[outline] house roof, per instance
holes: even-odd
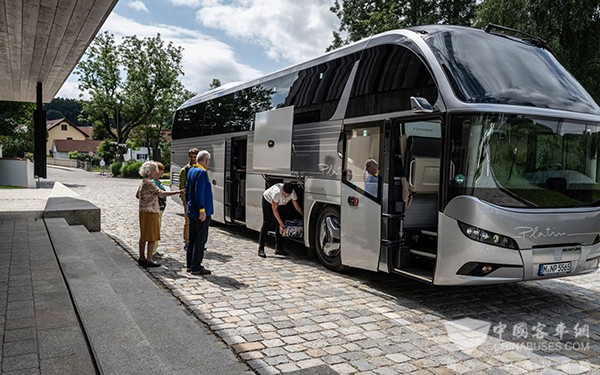
[[[89,126],[82,126],[78,127],[78,129],[86,134],[87,134],[88,138],[92,139],[93,135],[93,127]]]
[[[100,145],[101,141],[97,140],[85,139],[87,140],[54,140],[53,145],[53,149],[56,149],[57,152],[68,152],[72,151],[85,152],[96,152],[99,145]]]
[[[80,128],[75,125],[65,118],[61,118],[63,119],[48,120],[47,123],[47,130],[50,130],[60,124],[65,123],[73,127],[80,132],[87,138],[90,138],[91,136]]]
[[[36,102],[36,83],[42,82],[42,101],[48,103],[54,97],[75,67],[101,26],[116,4],[118,0],[59,0],[51,1],[29,0],[0,0],[0,101]]]

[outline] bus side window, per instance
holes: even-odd
[[[378,199],[381,186],[381,172],[379,171],[380,151],[379,147],[380,143],[381,134],[379,125],[376,127],[364,127],[352,129],[351,133],[346,141],[345,165],[344,176],[344,181],[358,191],[373,199]]]

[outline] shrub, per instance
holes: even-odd
[[[110,168],[111,168],[111,172],[113,176],[119,176],[122,167],[122,163],[120,162],[113,162]]]
[[[144,163],[137,161],[130,161],[132,160],[128,161],[122,166],[121,171],[121,175],[124,177],[138,177],[139,179],[139,170],[141,166]]]

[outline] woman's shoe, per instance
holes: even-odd
[[[142,258],[138,259],[138,261],[137,261],[139,266],[144,267],[145,267],[147,262],[146,259],[140,259]]]
[[[145,267],[149,268],[160,267],[161,265],[161,264],[151,261],[146,261],[146,263]]]

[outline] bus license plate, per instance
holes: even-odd
[[[545,276],[563,274],[570,273],[572,264],[571,262],[560,262],[562,263],[542,264],[539,265],[539,269],[538,276]]]

